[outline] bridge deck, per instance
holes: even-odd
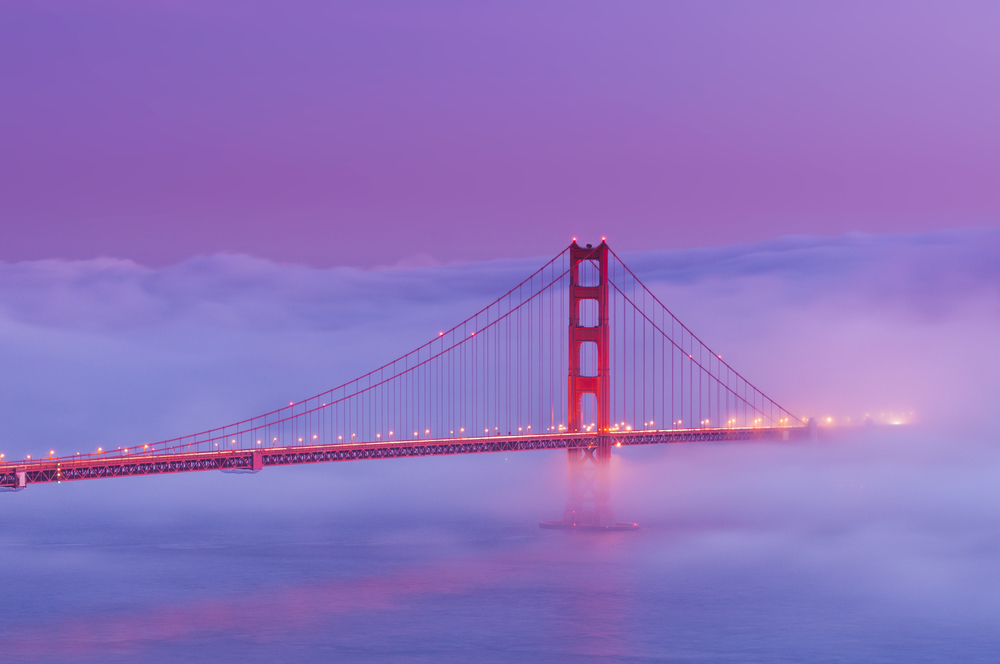
[[[254,472],[262,467],[339,461],[559,449],[592,447],[601,435],[609,435],[616,446],[695,442],[804,439],[808,434],[806,427],[717,428],[631,431],[606,434],[592,433],[465,438],[394,442],[348,443],[216,451],[161,453],[148,454],[111,452],[53,459],[27,460],[0,464],[0,487],[13,489],[36,483],[212,470]]]

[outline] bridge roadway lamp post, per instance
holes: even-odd
[[[568,468],[568,501],[561,521],[541,521],[540,528],[602,530],[633,530],[637,523],[616,522],[610,502],[610,470],[611,448],[609,330],[608,245],[603,241],[597,248],[578,246],[575,240],[570,247],[568,395],[568,410],[567,433],[583,434],[585,425],[582,411],[584,395],[593,395],[596,410],[594,423],[598,436],[581,436],[567,448]],[[596,352],[596,373],[584,376],[581,360],[584,344],[594,344]],[[581,302],[594,302],[597,314],[596,325],[584,325],[581,321]],[[586,283],[581,283],[581,264],[585,264]]]

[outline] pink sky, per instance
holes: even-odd
[[[993,2],[713,3],[415,3],[89,2],[11,0],[0,11],[0,82],[3,92],[0,174],[0,261],[115,256],[159,267],[198,254],[241,252],[283,262],[368,266],[429,259],[446,262],[556,253],[573,237],[608,236],[618,251],[720,245],[792,234],[905,231],[1000,225],[1000,6]]]

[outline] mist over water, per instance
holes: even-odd
[[[0,495],[0,557],[6,598],[0,605],[0,641],[11,658],[38,661],[508,661],[516,657],[537,661],[997,661],[1000,608],[1000,423],[994,422],[1000,359],[992,349],[1000,329],[1000,233],[972,230],[962,233],[786,240],[695,252],[654,252],[622,256],[687,325],[760,388],[797,414],[858,425],[867,417],[884,425],[843,427],[815,442],[678,445],[615,449],[613,499],[617,517],[642,523],[640,532],[593,535],[541,531],[536,522],[560,516],[565,498],[565,454],[541,452],[269,468],[253,477],[206,473],[31,486],[24,492]],[[117,261],[0,264],[1,451],[9,458],[153,440],[222,424],[321,391],[417,345],[514,284],[540,261],[516,261],[414,270],[316,270],[219,255],[156,271]]]

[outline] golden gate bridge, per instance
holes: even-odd
[[[803,438],[808,430],[801,421],[754,386],[678,320],[606,244],[579,246],[575,239],[569,247],[488,306],[409,353],[366,374],[323,393],[241,422],[165,441],[63,456],[0,462],[0,489],[10,491],[38,483],[209,470],[252,474],[266,467],[307,463],[495,452],[566,449],[568,458],[569,496],[562,520],[541,523],[543,527],[629,529],[636,524],[616,521],[611,507],[609,467],[613,447],[666,443]]]

